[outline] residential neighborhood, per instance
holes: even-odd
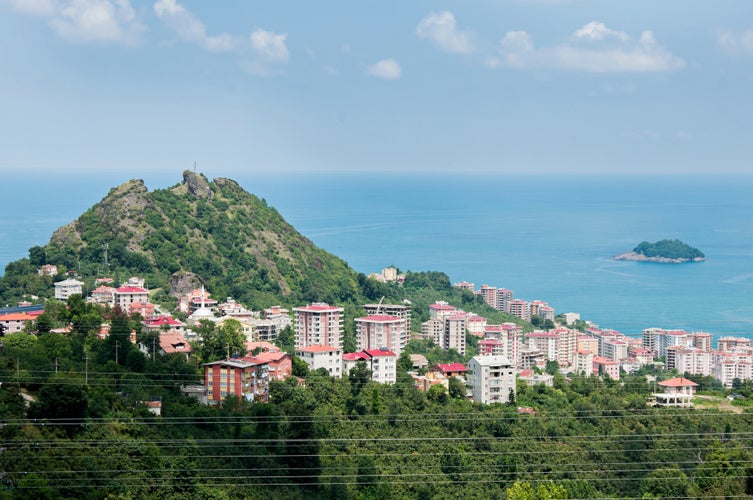
[[[387,384],[396,382],[398,362],[412,340],[426,341],[467,361],[429,365],[424,356],[407,351],[414,387],[426,392],[437,384],[449,390],[450,380],[456,377],[466,389],[466,397],[482,404],[514,402],[517,383],[552,385],[552,366],[560,373],[620,379],[622,373],[633,373],[646,366],[657,366],[682,374],[715,377],[728,389],[738,382],[753,379],[753,347],[749,338],[722,336],[713,350],[711,333],[646,327],[639,339],[580,320],[578,313],[554,314],[554,309],[540,299],[529,302],[515,298],[512,290],[483,285],[476,291],[473,283],[459,282],[454,287],[475,294],[488,306],[544,328],[528,330],[516,322],[493,323],[484,317],[439,300],[428,306],[428,319],[420,324],[420,331],[412,331],[412,304],[363,304],[364,315],[353,319],[356,351],[345,352],[345,308],[319,301],[287,309],[275,304],[254,312],[230,297],[220,303],[204,287],[193,289],[178,299],[177,316],[152,303],[143,279],[134,276],[114,287],[112,278],[101,277],[87,294],[86,301],[107,307],[117,308],[142,317],[141,332],[132,332],[131,339],[147,356],[179,354],[189,360],[202,342],[202,323],[221,327],[231,321],[245,340],[248,354],[237,354],[228,348],[224,359],[204,360],[204,401],[215,405],[231,395],[250,401],[267,401],[270,381],[293,377],[293,358],[300,359],[310,372],[319,371],[335,378],[345,377],[361,362],[375,382]],[[681,377],[660,383],[650,403],[660,406],[690,406],[696,384]],[[5,334],[33,330],[36,318],[44,311],[40,305],[25,304],[0,313],[0,322]],[[55,298],[63,303],[75,294],[83,294],[85,284],[71,277],[55,283]],[[286,354],[275,344],[284,329],[292,328],[294,349]],[[399,281],[399,276],[386,267],[381,274],[388,281]],[[137,340],[137,333],[154,335],[151,346]],[[99,337],[107,338],[110,325],[102,324]],[[39,268],[40,277],[54,271],[49,265]]]

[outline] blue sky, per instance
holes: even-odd
[[[178,171],[197,163],[207,173],[232,177],[233,172],[367,172],[664,173],[751,173],[753,98],[753,1],[709,1],[503,0],[445,1],[332,1],[64,0],[0,0],[0,171],[129,172]]]

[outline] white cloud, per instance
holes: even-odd
[[[529,34],[521,31],[509,32],[499,43],[499,53],[494,60],[501,66],[523,69],[536,68],[555,68],[599,73],[616,72],[665,72],[683,68],[685,63],[682,59],[673,55],[657,43],[651,31],[644,31],[637,41],[625,33],[609,29],[603,23],[591,22],[575,32],[572,37],[573,43],[565,43],[551,47],[536,48]]]
[[[740,53],[748,55],[753,55],[753,27],[739,34],[734,33],[729,31],[725,31],[718,34],[717,41],[720,46],[725,50],[736,55]]]
[[[612,30],[606,27],[604,23],[593,21],[578,30],[573,34],[573,38],[577,40],[595,41],[599,41],[612,38],[625,42],[629,41],[630,37],[626,33]]]
[[[196,44],[210,51],[220,52],[233,50],[236,44],[232,36],[226,33],[212,36],[208,35],[206,27],[202,21],[194,14],[181,5],[175,0],[158,0],[154,5],[154,10],[157,16],[184,41]]]
[[[80,43],[91,42],[119,43],[129,45],[137,44],[146,28],[138,19],[134,10],[128,0],[9,0],[13,9],[22,13],[43,17],[49,19],[49,26],[62,38],[68,41]]]
[[[467,32],[458,29],[455,17],[450,11],[443,11],[438,13],[431,13],[422,19],[416,29],[417,36],[422,39],[428,39],[440,49],[446,52],[462,54],[468,54],[474,51],[471,35]]]
[[[402,72],[401,66],[394,59],[384,59],[386,60],[381,60],[367,68],[367,73],[375,77],[386,80],[396,80],[401,78]]]
[[[289,51],[285,43],[288,34],[276,34],[272,32],[261,29],[256,29],[250,36],[252,47],[257,54],[268,61],[280,63],[284,63],[288,62],[290,56]]]

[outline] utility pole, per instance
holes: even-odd
[[[57,375],[58,371],[58,357],[56,357],[55,360],[55,372]]]
[[[153,364],[155,360],[156,344],[156,338],[153,338],[153,345],[152,354],[152,358]]]
[[[118,355],[119,347],[119,342],[120,341],[116,340],[115,345],[116,363],[117,364],[119,364],[119,359]]]
[[[88,353],[87,351],[85,358],[85,383],[88,387],[88,362],[89,356],[88,358]]]

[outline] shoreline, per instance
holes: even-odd
[[[657,257],[649,257],[632,251],[621,254],[612,257],[612,260],[623,261],[649,262],[658,263],[667,263],[678,264],[685,263],[702,262],[707,259],[704,257],[697,257],[692,259],[688,258],[679,258]]]

